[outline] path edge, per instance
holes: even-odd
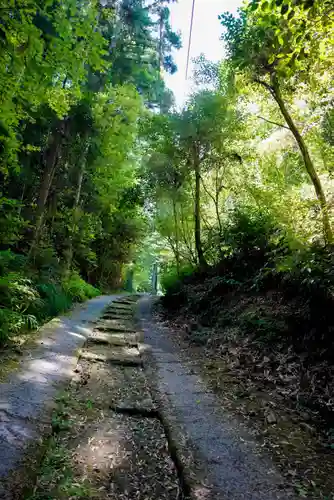
[[[149,345],[145,344],[145,331],[150,328],[157,328],[152,318],[151,310],[154,305],[160,298],[154,297],[148,298],[146,297],[139,300],[137,304],[137,320],[139,327],[144,331],[144,345],[142,354],[144,371],[148,381],[152,397],[156,404],[159,417],[164,429],[168,443],[170,455],[176,467],[183,493],[183,500],[210,500],[214,498],[212,486],[208,483],[206,470],[203,463],[193,447],[191,442],[183,425],[178,418],[176,411],[169,399],[167,394],[165,394],[158,388],[158,369],[155,357]]]

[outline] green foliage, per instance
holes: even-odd
[[[146,231],[143,195],[138,176],[140,147],[138,139],[140,121],[151,114],[149,108],[170,107],[172,99],[161,78],[162,67],[171,72],[177,70],[171,55],[173,48],[181,47],[179,36],[172,31],[169,21],[168,1],[146,7],[143,2],[120,0],[116,9],[112,2],[104,6],[98,0],[32,1],[19,7],[6,0],[1,6],[0,51],[0,86],[1,102],[0,141],[1,183],[0,204],[0,307],[2,322],[1,339],[31,328],[68,309],[72,303],[94,297],[100,292],[94,285],[110,289],[122,287],[123,266],[131,262],[138,241]]]
[[[70,296],[67,294],[65,292],[59,283],[44,283],[42,284],[38,284],[36,287],[43,301],[43,307],[36,311],[36,312],[42,321],[45,321],[49,318],[56,316],[61,313],[66,311],[71,307],[72,303]]]
[[[0,345],[4,343],[10,336],[19,334],[24,331],[31,330],[37,328],[38,324],[36,317],[33,315],[27,314],[23,314],[13,310],[2,307],[0,309],[0,321],[1,325],[0,330]]]
[[[10,250],[6,250],[4,251],[0,251],[0,276],[4,276],[7,273],[11,271],[18,272],[24,268],[26,264],[26,257],[22,255],[14,253]]]
[[[67,310],[76,302],[81,302],[99,295],[100,291],[86,282],[75,272],[60,282],[48,283],[37,283],[32,279],[28,279],[23,273],[22,269],[14,271],[10,269],[22,267],[22,257],[16,255],[11,252],[0,252],[0,343],[4,343],[9,337],[38,328],[39,324]]]
[[[223,248],[227,254],[240,253],[246,253],[254,250],[265,252],[269,250],[273,243],[279,240],[279,230],[274,224],[268,213],[253,210],[246,207],[239,207],[230,213],[228,224],[224,228],[222,239]]]
[[[1,304],[5,307],[15,310],[20,313],[24,313],[26,311],[38,301],[39,297],[38,293],[34,288],[32,282],[20,274],[18,273],[11,272],[0,278],[0,286]]]
[[[82,302],[88,298],[93,298],[99,295],[100,291],[91,285],[87,283],[76,273],[72,273],[69,277],[65,278],[62,282],[62,287],[65,293],[70,299],[73,302]]]
[[[310,148],[295,118],[291,107],[296,89],[308,86],[310,90],[322,86],[326,80],[330,86],[329,61],[333,53],[333,23],[326,20],[326,11],[321,2],[311,2],[307,8],[303,2],[284,2],[279,4],[274,0],[270,2],[254,0],[242,6],[238,18],[227,12],[219,17],[225,29],[223,38],[227,46],[230,64],[238,75],[242,75],[248,83],[260,85],[276,103],[287,128],[291,133],[299,149],[305,169],[314,188],[321,212],[324,239],[328,244],[332,244],[333,236],[329,204]]]
[[[0,53],[0,88],[2,99],[2,126],[4,133],[0,136],[3,147],[3,154],[6,160],[3,170],[7,172],[7,167],[13,166],[17,167],[17,153],[21,145],[20,140],[23,119],[27,124],[32,118],[32,113],[45,103],[61,117],[65,115],[73,102],[80,97],[82,83],[85,79],[89,70],[103,70],[106,43],[97,27],[98,9],[96,2],[84,2],[85,7],[74,0],[68,0],[61,4],[54,1],[43,3],[36,1],[31,2],[28,8],[16,9],[10,1],[3,2],[1,10],[2,22],[2,47]]]
[[[181,284],[182,280],[184,280],[187,276],[191,276],[195,269],[190,263],[185,265],[181,266],[179,271],[175,265],[170,265],[166,267],[163,271],[161,278],[161,285],[163,292],[167,293],[178,288]]]
[[[298,249],[289,246],[289,240],[267,215],[249,212],[244,208],[243,212],[237,209],[231,217],[230,226],[225,228],[223,239],[223,252],[220,262],[204,271],[193,270],[185,275],[177,276],[175,269],[168,270],[164,278],[166,294],[162,304],[173,310],[183,307],[191,316],[195,315],[201,325],[224,328],[234,326],[242,334],[250,336],[260,344],[277,343],[291,344],[298,350],[303,346],[311,356],[324,356],[329,360],[333,354],[332,334],[334,326],[333,301],[334,287],[333,254],[319,245],[305,246]],[[207,337],[200,327],[191,332],[191,341],[206,343]]]
[[[317,70],[326,66],[326,59],[331,46],[331,28],[325,21],[326,9],[324,2],[315,1],[312,6],[306,7],[303,2],[252,0],[241,9],[239,18],[227,13],[223,14],[219,17],[226,30],[223,36],[227,44],[230,56],[239,68],[250,70],[254,78],[275,72],[278,77],[289,78],[297,74],[305,79],[309,78],[308,72],[313,64],[317,64]],[[322,33],[319,37],[319,26]]]

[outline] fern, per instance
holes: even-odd
[[[37,319],[34,315],[28,314],[22,314],[18,312],[5,308],[0,308],[0,343],[4,343],[9,337],[13,335],[17,335],[24,332],[38,328],[38,323]]]

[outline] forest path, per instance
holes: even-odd
[[[284,482],[268,459],[259,457],[251,440],[239,423],[225,415],[215,398],[192,368],[187,360],[181,359],[180,349],[170,339],[172,333],[153,323],[151,317],[152,297],[142,297],[136,307],[137,296],[97,298],[67,317],[59,318],[61,324],[44,332],[36,349],[22,363],[21,367],[9,383],[1,385],[0,452],[0,498],[8,500],[31,500],[77,498],[103,500],[274,500],[291,498],[292,494],[284,488]],[[60,393],[60,382],[70,381],[69,385]],[[17,465],[24,456],[26,461],[21,469]]]
[[[92,323],[99,317],[106,306],[120,296],[111,295],[98,297],[77,306],[67,315],[55,318],[44,326],[36,333],[34,341],[22,352],[22,356],[14,371],[6,376],[0,383],[0,499],[9,497],[12,487],[11,480],[8,484],[8,475],[15,471],[26,454],[28,448],[38,442],[50,426],[52,410],[54,406],[54,400],[60,388],[70,380],[77,360],[77,353],[92,332]]]
[[[134,320],[135,304],[139,296],[124,295],[117,297],[104,297],[85,306],[86,313],[59,319],[62,325],[50,333],[42,335],[38,352],[33,351],[24,373],[25,381],[21,383],[23,372],[20,368],[3,398],[1,426],[1,440],[6,444],[0,448],[2,480],[1,500],[36,500],[77,498],[103,500],[139,499],[146,500],[182,500],[183,493],[177,468],[170,453],[168,440],[156,405],[152,397],[144,367],[143,350],[143,335],[136,327]],[[71,383],[59,385],[60,380],[65,380]]]
[[[155,391],[158,398],[165,427],[168,428],[178,456],[185,481],[192,498],[205,499],[250,500],[272,500],[293,498],[295,494],[284,488],[284,481],[268,457],[259,456],[252,438],[237,420],[228,416],[193,368],[192,361],[181,356],[180,347],[171,341],[174,332],[152,321],[151,312],[152,300],[144,297],[139,304],[139,314],[142,324],[147,352],[151,360],[148,367],[151,372],[150,380],[154,381]]]

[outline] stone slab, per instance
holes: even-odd
[[[142,361],[140,353],[138,348],[125,346],[108,346],[97,344],[91,344],[87,347],[84,347],[80,352],[80,358],[92,361],[102,361],[116,364],[125,365],[141,365]]]

